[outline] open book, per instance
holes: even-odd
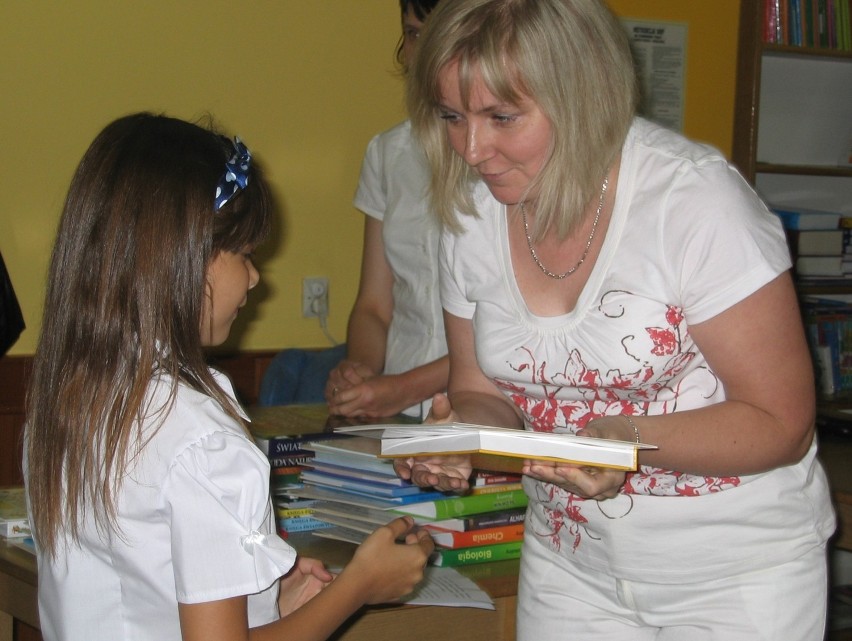
[[[507,465],[494,466],[493,457],[546,460],[635,471],[637,467],[637,450],[642,449],[655,449],[654,445],[578,436],[566,433],[549,433],[460,423],[429,425],[392,424],[335,428],[336,431],[381,439],[381,457],[402,457],[458,454],[487,455],[492,461],[490,466],[474,459],[476,466],[488,469],[505,469]],[[518,468],[520,461],[508,466]]]

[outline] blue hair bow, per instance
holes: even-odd
[[[235,151],[226,165],[226,169],[219,181],[216,188],[214,203],[214,210],[218,211],[242,189],[248,185],[251,153],[239,138],[235,137],[233,142]]]

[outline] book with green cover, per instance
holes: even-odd
[[[477,495],[454,496],[425,502],[407,504],[394,508],[394,512],[437,520],[448,519],[489,512],[503,511],[513,508],[525,507],[529,501],[523,490],[513,490],[511,491]]]
[[[519,559],[521,555],[522,541],[516,541],[507,543],[455,549],[436,549],[430,557],[429,562],[433,565],[441,567],[452,567],[507,560]]]

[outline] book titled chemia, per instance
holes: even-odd
[[[429,524],[423,526],[431,535],[436,545],[446,548],[456,549],[522,541],[524,532],[524,522],[479,530],[461,531],[446,530]]]

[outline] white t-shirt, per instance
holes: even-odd
[[[360,179],[354,205],[366,214],[381,221],[385,255],[394,277],[393,292],[394,307],[387,340],[384,374],[398,374],[433,361],[447,354],[439,287],[438,253],[440,225],[428,206],[429,168],[420,146],[411,135],[409,120],[374,137],[369,144],[363,160]],[[409,415],[426,416],[432,399],[406,410]]]
[[[464,232],[442,234],[442,301],[449,313],[473,320],[476,356],[481,368],[523,412],[529,429],[574,432],[599,415],[659,415],[723,402],[726,392],[689,335],[688,326],[708,320],[756,291],[791,266],[781,225],[720,153],[638,118],[624,143],[613,214],[598,259],[573,311],[558,317],[539,317],[528,311],[514,278],[508,242],[505,208],[480,183],[475,194],[480,218],[461,216]],[[824,542],[835,526],[825,477],[812,449],[800,463],[753,476],[712,478],[646,467],[629,477],[619,497],[601,502],[583,500],[555,486],[525,480],[532,502],[527,531],[586,566],[627,578],[661,581],[720,576],[731,570],[770,564]]]
[[[277,620],[278,579],[295,563],[296,551],[276,535],[269,493],[269,462],[236,422],[209,397],[180,384],[175,401],[156,432],[157,412],[164,407],[169,382],[154,382],[150,385],[151,410],[146,418],[143,438],[151,438],[130,468],[117,498],[119,532],[98,533],[91,515],[84,523],[79,545],[72,542],[53,559],[39,555],[39,605],[41,630],[46,641],[156,641],[181,640],[177,603],[200,603],[248,594],[249,623],[253,627]],[[220,385],[233,394],[229,380],[216,373]]]

